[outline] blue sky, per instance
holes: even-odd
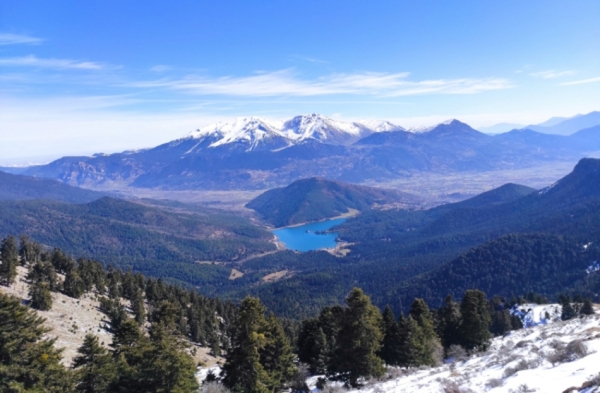
[[[202,125],[232,117],[254,115],[281,120],[301,113],[319,113],[342,120],[387,119],[404,126],[428,125],[454,117],[480,128],[502,122],[529,124],[543,121],[552,116],[568,116],[600,109],[600,30],[598,1],[241,1],[22,1],[4,0],[0,4],[0,165],[40,162],[68,154],[86,154],[152,146],[180,137]]]

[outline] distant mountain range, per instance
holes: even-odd
[[[529,129],[540,133],[570,136],[580,130],[600,125],[600,112],[596,111],[584,115],[580,114],[572,117],[554,117],[544,122],[538,124],[526,125],[514,123],[502,123],[487,127],[479,127],[478,130],[488,134],[498,134],[517,129]]]
[[[300,178],[319,177],[351,182],[384,181],[424,171],[445,173],[467,171],[520,168],[556,161],[575,161],[590,152],[600,149],[600,135],[589,130],[584,138],[578,133],[569,136],[549,135],[527,129],[493,136],[482,133],[457,120],[451,120],[435,126],[411,132],[389,122],[344,123],[316,114],[296,117],[288,121],[276,124],[256,117],[245,118],[204,127],[183,138],[149,149],[106,155],[100,154],[90,157],[65,157],[45,165],[30,167],[22,174],[54,179],[76,186],[117,188],[127,186],[146,188],[223,190],[234,189],[263,189],[285,186]],[[594,116],[590,114],[555,124],[588,124]]]
[[[246,207],[253,209],[268,222],[278,227],[320,220],[337,216],[346,213],[351,209],[361,211],[370,209],[375,205],[382,205],[396,203],[400,203],[404,206],[418,206],[419,199],[412,195],[394,190],[390,190],[354,185],[337,181],[332,181],[322,178],[299,179],[285,188],[275,188],[260,195],[248,203]]]

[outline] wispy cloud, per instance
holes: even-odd
[[[43,39],[26,35],[15,34],[5,33],[0,33],[0,45],[28,44],[32,45],[39,44],[43,41]]]
[[[600,82],[600,77],[593,77],[595,78],[591,78],[582,80],[573,81],[569,82],[561,83],[561,86],[566,86],[577,85],[593,83]]]
[[[171,66],[159,64],[160,65],[155,65],[150,68],[150,71],[160,73],[171,70],[172,68]]]
[[[95,62],[83,61],[79,61],[68,59],[44,58],[39,58],[33,55],[28,55],[30,56],[5,58],[0,58],[0,66],[17,66],[36,67],[47,68],[68,69],[99,70],[105,68],[105,65]]]
[[[328,61],[312,57],[303,56],[297,55],[293,55],[288,58],[291,60],[299,60],[308,62],[312,63],[323,64],[329,64],[330,62]]]
[[[334,74],[310,80],[300,79],[290,69],[242,77],[189,77],[178,80],[162,80],[133,83],[137,87],[162,87],[204,95],[253,96],[315,96],[345,94],[357,94],[391,96],[402,96],[426,94],[473,94],[491,90],[507,89],[513,87],[509,80],[498,78],[482,78],[442,79],[418,81],[411,81],[407,79],[410,74],[406,72],[398,73],[382,73],[368,72],[348,74]]]
[[[552,79],[570,75],[573,75],[575,72],[571,70],[561,71],[551,70],[548,70],[544,71],[536,72],[528,74],[534,77],[545,79]]]

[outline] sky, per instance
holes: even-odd
[[[358,1],[296,0],[278,1],[121,1],[1,0],[0,5],[0,165],[20,165],[45,162],[66,155],[83,155],[149,147],[175,139],[205,125],[235,117],[254,116],[282,120],[301,114],[317,113],[340,120],[385,119],[405,127],[428,126],[454,117],[477,128],[504,122],[534,125],[554,116],[571,116],[600,109],[600,2],[595,0],[571,2],[547,0],[539,1]]]

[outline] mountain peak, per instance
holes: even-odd
[[[379,132],[400,131],[404,131],[406,130],[402,127],[385,120],[360,120],[359,123],[374,132]]]
[[[363,137],[368,135],[373,132],[362,125],[357,123],[348,123],[334,120],[318,114],[303,115],[297,116],[285,122],[280,132],[287,138],[297,141],[302,141],[308,139],[314,139],[326,143],[338,145],[348,145]]]
[[[261,144],[276,141],[273,147],[280,148],[289,145],[289,141],[287,141],[280,135],[278,124],[253,116],[250,117],[239,117],[230,121],[220,122],[208,125],[188,134],[187,138],[204,140],[208,138],[212,141],[209,146],[212,148],[234,143],[245,146],[245,151],[256,150]]]

